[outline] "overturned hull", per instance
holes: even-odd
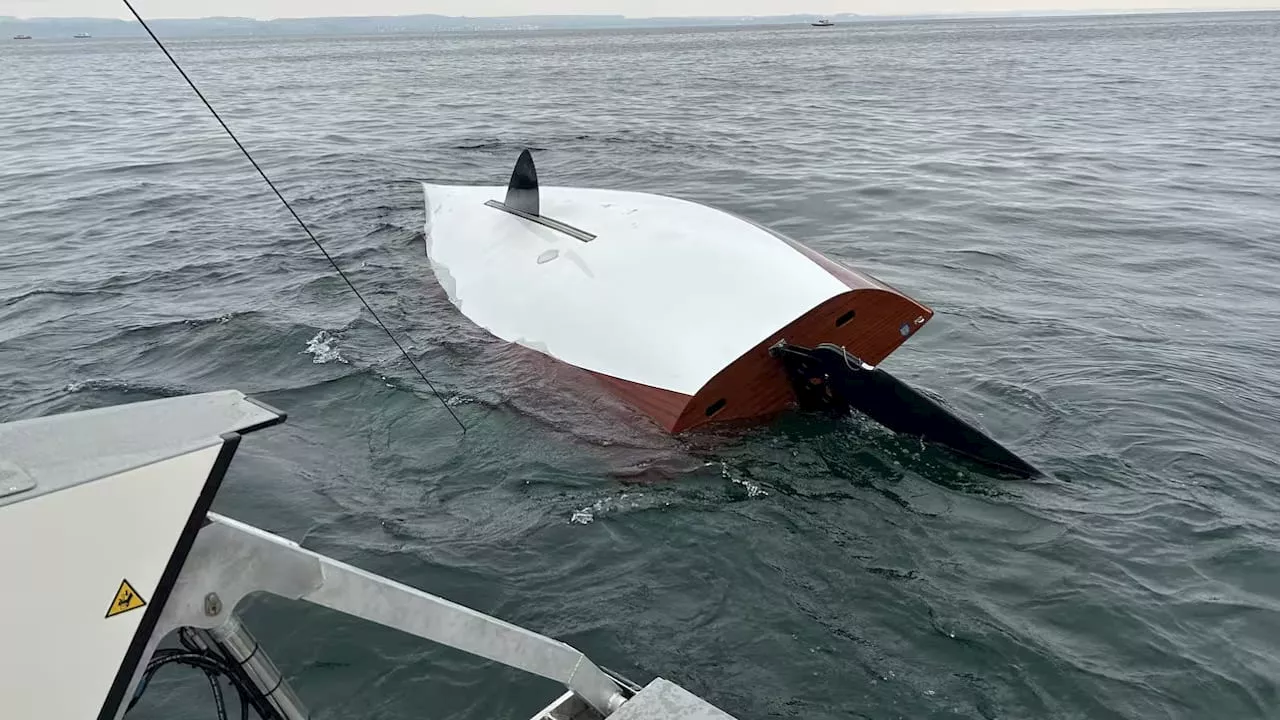
[[[427,251],[437,278],[456,307],[473,322],[501,339],[531,348],[594,374],[610,391],[673,433],[709,423],[765,417],[795,406],[798,400],[788,366],[770,351],[781,342],[802,347],[833,345],[870,366],[879,364],[932,318],[931,309],[869,275],[836,262],[768,228],[716,208],[668,196],[624,191],[539,185],[530,153],[523,153],[507,187],[425,185]]]

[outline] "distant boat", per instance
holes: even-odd
[[[821,18],[817,22],[811,23],[812,26],[817,27],[830,27],[835,25],[835,23],[826,18]]]
[[[28,40],[32,39],[32,36],[23,34],[19,34],[12,37],[15,40]]]
[[[93,37],[87,33],[82,32],[74,35],[73,37],[77,39],[87,39]]]

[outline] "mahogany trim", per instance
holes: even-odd
[[[880,289],[862,288],[843,293],[819,305],[795,321],[766,338],[715,376],[691,399],[672,429],[678,432],[712,422],[748,419],[777,413],[791,406],[796,398],[782,365],[769,354],[769,349],[783,339],[790,343],[807,346],[829,343],[843,347],[853,356],[869,364],[879,364],[929,320],[933,314],[930,309],[899,293]],[[722,399],[726,400],[723,409],[708,418],[705,413],[706,408]],[[841,325],[837,322],[851,311],[854,317]]]
[[[635,382],[588,370],[587,372],[601,382],[611,393],[636,409],[644,413],[669,432],[675,432],[677,422],[693,398],[688,395]]]
[[[884,289],[863,287],[837,295],[766,338],[721,371],[692,396],[592,372],[612,394],[645,414],[666,430],[675,433],[710,423],[758,418],[784,411],[794,403],[794,393],[782,365],[768,353],[770,348],[783,338],[790,343],[808,346],[830,343],[843,347],[853,356],[872,365],[879,364],[932,317],[932,310],[900,293]],[[854,316],[843,324],[837,322],[850,313]]]

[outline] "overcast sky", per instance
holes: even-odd
[[[263,18],[321,16],[434,14],[479,16],[538,14],[621,14],[636,17],[705,15],[765,15],[798,13],[833,14],[844,12],[867,14],[893,14],[1005,10],[1166,9],[1259,9],[1280,7],[1280,0],[217,0],[130,0],[145,17],[201,17],[213,15]],[[119,0],[0,0],[0,14],[23,17],[66,16],[95,17],[127,17],[127,11]]]

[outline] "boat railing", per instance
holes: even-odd
[[[580,652],[564,643],[431,594],[360,569],[306,549],[286,539],[215,513],[208,513],[208,521],[200,531],[150,639],[146,658],[150,656],[165,637],[183,628],[208,631],[222,648],[235,657],[237,644],[254,652],[240,652],[270,663],[265,652],[254,643],[235,610],[248,595],[259,592],[318,605],[402,631],[406,633],[559,682],[570,691],[549,707],[565,707],[574,697],[596,717],[606,717],[621,707],[635,690],[617,681]],[[271,699],[282,717],[292,720],[307,717],[291,691]],[[287,688],[276,671],[260,673],[267,690]],[[139,663],[137,683],[147,663]]]

